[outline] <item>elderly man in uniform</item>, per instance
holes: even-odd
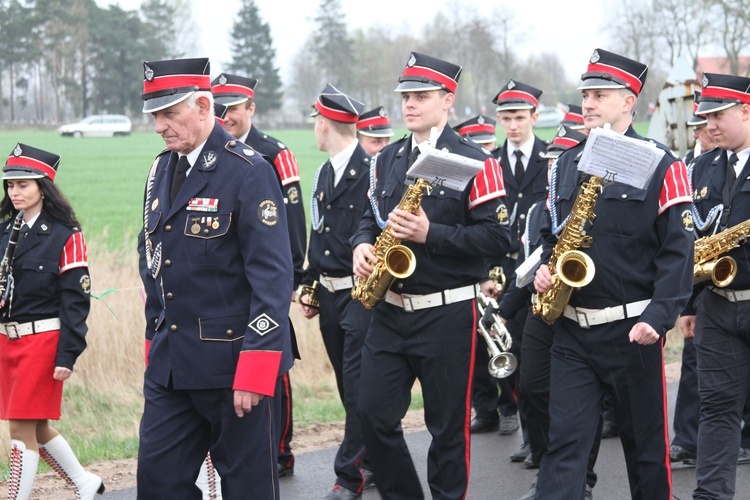
[[[304,205],[301,198],[300,175],[297,161],[293,153],[283,143],[259,130],[252,122],[256,107],[255,98],[256,79],[223,73],[212,81],[212,93],[216,102],[226,106],[223,127],[238,140],[250,146],[256,151],[266,157],[275,167],[281,182],[287,214],[288,226],[294,269],[294,290],[298,287],[302,278],[307,240]],[[294,471],[294,455],[291,449],[291,443],[293,436],[293,397],[289,373],[285,373],[279,381],[278,393],[281,399],[279,455],[279,472],[282,477],[292,475]],[[295,357],[299,356],[295,347]]]
[[[357,138],[365,153],[373,157],[386,146],[390,143],[390,139],[394,134],[384,108],[381,106],[361,114],[356,124]]]
[[[488,277],[487,263],[508,251],[508,223],[502,175],[496,160],[485,150],[468,139],[459,137],[447,124],[449,110],[453,107],[461,66],[412,51],[395,91],[401,92],[402,112],[410,135],[384,148],[376,158],[369,195],[371,205],[351,241],[354,252],[354,274],[365,280],[373,271],[377,259],[374,245],[383,228],[413,251],[416,261],[415,273],[391,286],[383,301],[375,306],[363,349],[359,413],[366,446],[382,498],[423,498],[423,492],[399,424],[409,407],[413,382],[419,378],[424,399],[425,419],[432,438],[428,460],[428,482],[434,498],[464,498],[468,487],[471,367],[477,340],[475,299],[479,283]],[[483,162],[483,169],[460,191],[440,184],[425,190],[416,215],[399,206],[408,182],[406,171],[414,163],[429,137],[436,137],[431,147]]]
[[[594,223],[588,222],[584,230],[593,240],[588,248],[578,248],[592,259],[596,272],[589,284],[573,291],[563,314],[553,327],[555,333],[551,349],[549,445],[541,462],[536,491],[536,499],[560,499],[583,498],[588,457],[596,433],[605,392],[611,392],[629,477],[631,496],[636,499],[670,499],[672,494],[663,357],[664,337],[687,302],[691,291],[693,231],[686,166],[664,146],[656,144],[662,156],[644,190],[617,182],[607,183],[595,196]],[[585,124],[589,130],[609,124],[612,131],[642,141],[632,127],[633,111],[647,74],[647,65],[598,48],[592,55],[580,86]],[[580,183],[589,178],[576,169],[587,139],[562,154],[552,175],[549,200],[550,219],[542,231],[546,235],[542,261],[546,263],[556,246],[558,225],[564,225],[578,194]],[[553,283],[550,270],[544,263],[535,274],[536,292],[547,292]],[[634,259],[634,244],[638,250]]]
[[[362,304],[351,299],[351,289],[354,283],[352,273],[352,252],[348,240],[356,230],[367,205],[367,191],[369,184],[370,159],[356,139],[356,122],[365,105],[327,84],[314,105],[315,135],[319,149],[331,157],[317,171],[311,197],[312,229],[308,251],[308,265],[302,283],[310,287],[317,280],[320,285],[318,296],[319,309],[308,307],[311,297],[301,292],[301,312],[309,319],[320,313],[320,328],[325,347],[336,377],[338,391],[346,413],[344,436],[334,461],[334,469],[337,477],[335,485],[325,498],[332,499],[351,499],[360,497],[364,488],[371,484],[372,474],[363,463],[365,452],[361,428],[356,413],[358,404],[361,351],[371,314]]]
[[[293,279],[293,273],[284,202],[275,171],[258,153],[231,137],[214,118],[208,58],[144,62],[143,112],[153,115],[156,131],[164,139],[167,149],[156,158],[149,173],[145,194],[143,234],[138,248],[144,263],[140,271],[147,294],[146,313],[147,366],[144,379],[145,406],[141,422],[137,473],[139,498],[198,499],[202,496],[194,482],[208,450],[221,477],[223,499],[278,498],[277,447],[273,440],[274,393],[278,378],[293,365],[288,315]]]
[[[694,335],[694,345],[696,350],[700,401],[700,417],[698,426],[696,472],[697,486],[693,494],[694,499],[729,499],[734,497],[743,408],[749,391],[748,381],[750,362],[750,329],[747,321],[750,316],[750,261],[744,241],[750,230],[735,228],[750,218],[750,78],[729,75],[704,73],[697,114],[707,117],[706,128],[716,141],[718,148],[695,159],[693,171],[693,186],[698,190],[694,200],[696,227],[700,236],[707,236],[734,228],[735,239],[725,232],[726,242],[721,255],[735,259],[737,272],[734,280],[725,287],[713,286],[711,280],[696,284],[692,300],[680,320],[681,329],[689,336]]]

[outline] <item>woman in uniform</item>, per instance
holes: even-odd
[[[76,499],[88,500],[105,490],[101,478],[84,470],[65,439],[48,422],[60,419],[63,382],[71,376],[75,361],[85,348],[86,320],[90,305],[90,280],[88,272],[86,245],[73,209],[54,183],[60,156],[18,143],[4,165],[2,178],[5,195],[0,203],[1,234],[0,247],[5,253],[0,268],[0,321],[0,418],[8,420],[11,440],[9,499],[27,500],[31,492],[40,456],[76,490]]]

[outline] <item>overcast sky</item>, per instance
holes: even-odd
[[[504,5],[514,5],[516,19],[522,23],[521,31],[528,33],[518,53],[522,58],[530,53],[553,52],[558,54],[569,76],[576,79],[584,72],[590,56],[596,47],[609,48],[610,36],[604,27],[615,0],[570,0],[563,2],[556,0],[534,0],[527,3],[504,0],[374,0],[341,0],[347,21],[352,28],[366,28],[371,25],[393,26],[395,30],[421,34],[425,24],[432,20],[438,11],[448,14],[458,8],[479,10],[489,16],[502,11]],[[320,2],[316,0],[255,0],[263,19],[270,26],[282,79],[288,80],[290,62],[314,27],[313,19],[317,12]],[[218,75],[231,58],[228,38],[234,19],[232,13],[239,11],[241,0],[192,0],[193,17],[199,32],[199,53],[187,55],[191,57],[210,57],[212,77]],[[100,5],[115,4],[126,10],[136,10],[142,0],[96,0]],[[529,7],[527,14],[518,7],[525,5]],[[405,61],[411,48],[404,47]]]

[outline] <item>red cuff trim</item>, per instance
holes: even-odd
[[[247,391],[271,397],[274,395],[282,354],[280,351],[244,351],[240,353],[235,375],[233,390],[240,390]]]
[[[144,364],[147,368],[148,366],[148,358],[151,344],[151,340],[146,339],[145,341],[144,358]]]

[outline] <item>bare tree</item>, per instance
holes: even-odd
[[[750,47],[750,0],[711,0],[711,3],[719,13],[720,17],[718,30],[719,34],[719,40],[725,51],[730,67],[730,73],[736,75],[743,74],[745,77],[748,73],[748,68],[740,68],[740,55]]]

